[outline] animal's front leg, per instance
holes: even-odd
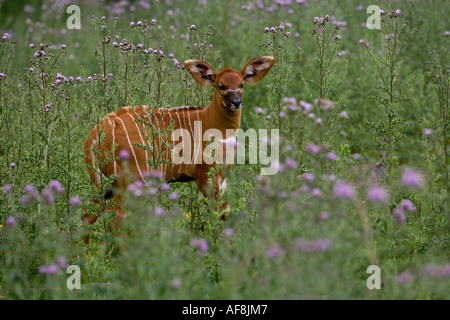
[[[199,189],[202,193],[205,198],[209,199],[213,198],[215,205],[215,211],[219,211],[221,213],[220,220],[226,220],[230,214],[230,207],[228,203],[224,197],[227,187],[226,178],[222,170],[216,173],[214,177],[213,188],[210,183],[208,173],[209,169],[204,170],[198,174],[195,180],[197,185]]]

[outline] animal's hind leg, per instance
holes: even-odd
[[[119,231],[121,228],[121,224],[124,218],[123,203],[123,199],[122,195],[118,194],[116,194],[113,199],[113,204],[104,211],[108,213],[113,213],[117,215],[109,222],[109,226],[111,230],[115,231]]]
[[[122,202],[123,202],[123,198],[121,194],[121,184],[119,179],[113,182],[113,183],[102,197],[101,199],[91,200],[89,206],[85,211],[85,213],[82,218],[83,222],[92,225],[97,222],[98,219],[105,214],[115,214],[115,217],[109,222],[109,226],[110,230],[119,231],[121,223],[124,217],[123,207]],[[90,244],[89,243],[89,234],[83,237],[86,245]]]
[[[104,204],[102,204],[97,201],[91,200],[91,212],[97,212],[94,214],[85,214],[82,218],[82,220],[90,225],[92,225],[97,222],[98,218],[102,215],[109,214],[114,214],[115,216],[109,223],[109,229],[113,231],[119,231],[121,227],[121,223],[124,218],[123,203],[123,198],[120,194],[116,194],[112,199],[107,208],[104,208]],[[83,238],[86,245],[88,245],[90,240],[89,234],[86,234]]]

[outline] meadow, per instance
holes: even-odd
[[[0,299],[422,299],[450,299],[449,186],[449,11],[446,1],[227,0],[91,1],[38,0],[20,1],[0,0]],[[212,202],[204,201],[194,182],[168,184],[155,177],[147,185],[131,184],[127,191],[125,206],[126,218],[119,233],[107,227],[115,213],[103,214],[92,227],[82,222],[83,214],[99,214],[91,199],[111,205],[91,183],[84,160],[83,143],[92,129],[106,115],[124,106],[147,105],[157,108],[169,108],[187,105],[206,108],[212,100],[213,89],[200,87],[183,66],[184,60],[204,59],[218,71],[228,66],[240,71],[248,60],[265,54],[277,60],[268,75],[255,86],[245,85],[241,129],[279,130],[279,156],[276,175],[261,175],[262,164],[236,164],[227,174],[228,188],[224,196],[232,208],[230,218],[222,222]],[[67,274],[68,266],[79,266],[80,289],[71,287],[73,270]],[[79,22],[75,11],[66,12],[70,4],[79,6]],[[370,5],[377,5],[381,11],[366,12]],[[89,247],[82,239],[87,234],[91,235]],[[379,18],[380,28],[369,28]],[[111,180],[102,182],[103,193]]]

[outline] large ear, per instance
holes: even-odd
[[[204,61],[200,60],[186,60],[185,65],[186,69],[190,72],[194,79],[204,87],[208,87],[213,84],[215,80],[216,74],[214,70],[211,65]]]
[[[249,61],[241,71],[244,81],[252,85],[255,84],[263,78],[264,78],[273,65],[275,61],[274,57],[268,56],[262,56],[253,59]]]

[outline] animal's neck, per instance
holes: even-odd
[[[233,111],[229,109],[223,105],[223,101],[220,97],[220,95],[216,89],[214,95],[213,100],[210,106],[205,109],[206,114],[208,123],[209,123],[208,127],[213,127],[224,132],[228,129],[232,129],[235,130],[239,129],[241,121],[241,110]]]

